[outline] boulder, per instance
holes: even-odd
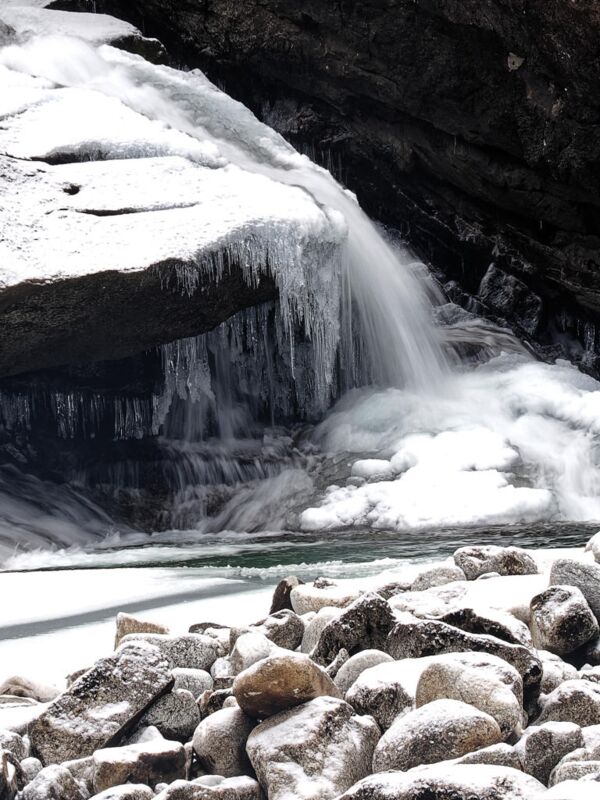
[[[515,547],[502,547],[490,545],[488,546],[471,546],[459,548],[454,554],[454,560],[457,566],[462,569],[468,580],[473,580],[487,573],[494,572],[502,576],[528,575],[535,574],[539,572],[536,562],[525,550]]]
[[[566,558],[556,560],[552,566],[550,576],[550,585],[564,585],[578,588],[585,598],[596,619],[600,619],[600,564],[586,563]]]
[[[325,579],[318,579],[311,584],[302,584],[295,587],[291,590],[290,598],[293,610],[300,615],[310,612],[316,612],[325,607],[334,607],[343,608],[351,604],[359,595],[358,591]]]
[[[371,718],[356,716],[351,706],[343,701],[329,697],[320,697],[294,709],[277,714],[259,725],[248,738],[247,751],[260,784],[270,800],[288,800],[293,797],[301,797],[305,800],[332,800],[370,773],[373,753],[380,735],[379,728]]]
[[[523,767],[521,760],[514,747],[505,743],[500,743],[469,753],[454,761],[458,764],[477,764],[508,767],[512,769],[523,771]]]
[[[205,776],[192,781],[177,781],[165,788],[156,796],[155,800],[263,800],[259,785],[256,780],[245,776],[226,778],[219,776]]]
[[[564,661],[558,656],[548,651],[538,649],[537,654],[542,662],[542,680],[540,690],[542,694],[549,694],[562,683],[568,680],[578,679],[578,672],[574,666]]]
[[[577,781],[587,777],[600,781],[600,761],[586,761],[574,762],[566,762],[559,765],[553,770],[550,780],[550,787],[565,781]],[[600,792],[600,786],[595,789]]]
[[[558,655],[568,655],[599,635],[600,629],[597,621],[581,591],[576,586],[553,585],[531,600],[531,629],[535,646]]]
[[[164,739],[163,735],[160,732],[155,726],[151,725],[152,726],[141,726],[137,728],[133,734],[129,736],[125,744],[140,744],[144,742],[150,742]]]
[[[243,634],[238,637],[231,651],[229,658],[233,674],[237,675],[259,661],[284,650],[278,647],[263,634],[258,632],[248,632]]]
[[[581,728],[576,724],[569,722],[548,722],[541,725],[528,727],[515,747],[521,761],[523,770],[534,777],[542,783],[547,785],[553,769],[566,754],[583,746],[583,738]]]
[[[142,640],[122,644],[114,654],[97,662],[95,666],[76,681],[66,692],[61,695],[30,725],[29,732],[33,753],[45,764],[59,763],[71,759],[92,755],[95,750],[108,746],[128,731],[150,705],[172,686],[171,665],[159,648]]]
[[[246,743],[249,735],[256,725],[256,721],[248,716],[239,708],[223,708],[203,720],[197,727],[193,737],[193,748],[202,769],[209,773],[226,777],[232,777],[251,774],[251,767],[246,752]]]
[[[0,729],[0,749],[12,753],[17,760],[21,761],[29,756],[29,744],[22,736],[12,731]]]
[[[334,660],[340,650],[345,649],[351,655],[366,649],[374,649],[383,650],[388,634],[394,625],[394,615],[388,603],[375,593],[367,593],[355,601],[323,629],[311,657],[317,662],[325,666]]]
[[[172,671],[174,682],[174,691],[182,689],[190,692],[196,698],[200,696],[203,692],[212,690],[214,683],[212,675],[207,671],[198,669],[182,668],[177,668]]]
[[[455,700],[436,700],[397,719],[381,738],[375,750],[373,758],[373,772],[392,770],[406,771],[421,764],[428,764],[459,757],[475,750],[502,742],[502,733],[496,721],[489,715],[465,703]]]
[[[444,614],[437,619],[441,621],[470,633],[489,635],[513,644],[519,644],[529,648],[533,645],[531,633],[527,625],[509,613],[500,609],[463,607]]]
[[[329,677],[333,679],[335,683],[335,678],[342,667],[349,661],[350,657],[347,651],[343,647],[338,653],[335,659],[327,666],[325,670]]]
[[[153,790],[142,784],[129,784],[125,785],[113,787],[93,796],[92,800],[154,800],[155,794]]]
[[[415,658],[452,652],[466,652],[470,651],[487,653],[501,658],[516,668],[523,680],[524,690],[533,695],[538,692],[542,674],[542,665],[540,659],[525,647],[508,643],[489,635],[472,634],[453,627],[445,623],[433,620],[419,620],[413,617],[403,617],[391,630],[386,643],[385,650],[396,659]]]
[[[233,688],[234,695],[241,709],[247,714],[256,718],[265,718],[307,702],[321,696],[342,697],[340,691],[325,671],[312,661],[308,655],[287,653],[289,654],[270,657],[258,662],[237,676]]]
[[[412,583],[411,588],[412,591],[422,591],[430,588],[447,584],[457,581],[464,581],[466,576],[462,569],[454,564],[446,563],[437,564],[422,570]]]
[[[305,624],[305,630],[300,648],[301,652],[309,654],[312,652],[318,643],[321,633],[327,625],[341,614],[341,609],[332,607],[323,607]]]
[[[213,685],[215,689],[226,689],[232,687],[235,676],[234,669],[231,660],[228,656],[224,656],[217,659],[213,664],[210,671],[210,674],[213,681]]]
[[[291,594],[292,590],[303,583],[300,579],[295,576],[289,576],[279,582],[274,591],[270,610],[269,614],[274,614],[282,610],[288,609],[293,610],[291,599]]]
[[[21,791],[20,800],[86,800],[89,795],[84,786],[77,782],[68,769],[63,766],[53,764],[42,769],[30,783]]]
[[[140,725],[147,726],[155,726],[166,739],[171,739],[185,743],[190,739],[201,719],[199,709],[194,695],[185,689],[174,690],[155,701],[145,713],[140,721]]]
[[[285,609],[272,614],[264,620],[251,627],[251,630],[256,630],[264,634],[267,638],[280,647],[290,650],[296,650],[301,644],[303,638],[305,627],[303,620],[293,611]]]
[[[200,713],[202,719],[210,715],[223,708],[224,704],[228,699],[233,697],[232,688],[204,692],[198,699],[197,703]]]
[[[499,726],[504,740],[514,740],[521,735],[523,716],[523,686],[521,677],[516,669],[503,660],[492,655],[479,653],[447,654],[437,659],[424,669],[418,683],[416,693],[416,706],[420,707],[437,700],[448,699],[462,701],[488,714],[495,719]]]
[[[219,654],[219,645],[213,638],[200,634],[187,634],[179,636],[171,636],[149,633],[141,634],[129,634],[122,639],[121,645],[132,643],[144,643],[152,645],[159,649],[164,658],[168,659],[172,668],[190,668],[204,670],[209,670]]]
[[[0,749],[0,797],[3,800],[13,800],[19,788],[23,787],[27,781],[19,762],[12,753]]]
[[[542,722],[555,721],[572,722],[582,727],[600,724],[600,684],[578,679],[565,681],[549,695],[544,698],[540,714],[536,722],[539,726]]]
[[[533,778],[519,771],[505,767],[482,765],[449,764],[443,763],[407,772],[390,772],[373,775],[363,780],[341,796],[338,800],[418,800],[507,800],[536,800],[545,787]]]
[[[393,662],[392,656],[380,650],[368,649],[358,653],[348,659],[339,669],[333,681],[344,696],[357,679],[365,670],[383,663],[388,663]]]
[[[30,757],[23,759],[20,763],[23,773],[24,783],[26,784],[32,781],[42,769],[44,767],[38,759]]]
[[[162,739],[121,747],[98,749],[93,756],[93,788],[96,793],[127,783],[139,783],[153,786],[160,782],[170,782],[185,777],[186,760],[183,745],[177,742]]]
[[[0,696],[4,695],[8,695],[13,697],[28,698],[44,703],[53,701],[60,694],[60,690],[57,687],[48,685],[19,676],[13,676],[0,683]]]
[[[140,633],[148,633],[168,635],[169,631],[168,627],[160,624],[139,619],[123,612],[119,612],[116,618],[115,650],[126,635]]]

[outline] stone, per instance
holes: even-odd
[[[316,662],[325,666],[335,659],[339,651],[343,648],[351,655],[366,649],[384,649],[388,634],[394,625],[394,615],[388,603],[375,593],[367,593],[355,601],[323,629],[316,646],[311,655]]]
[[[294,611],[285,609],[272,614],[263,621],[252,626],[251,630],[256,630],[264,634],[267,638],[278,646],[293,651],[297,649],[301,644],[304,634],[305,626],[303,621]]]
[[[33,753],[45,764],[59,763],[71,759],[92,755],[95,750],[110,745],[127,732],[148,707],[172,686],[173,681],[170,663],[156,646],[141,641],[124,644],[112,655],[99,661],[51,704],[30,724],[29,731]]]
[[[227,778],[243,775],[251,775],[252,771],[246,752],[246,744],[248,737],[256,725],[256,721],[247,715],[239,708],[223,708],[203,720],[197,727],[193,737],[193,748],[202,768],[211,774],[220,775]]]
[[[278,647],[263,634],[258,632],[249,632],[243,634],[237,638],[233,647],[229,658],[233,674],[237,675],[259,661],[277,653],[283,649]]]
[[[503,660],[492,655],[479,653],[465,653],[463,654],[449,654],[438,659],[425,668],[420,677],[416,691],[416,706],[420,707],[437,700],[448,699],[462,701],[493,717],[499,725],[503,740],[515,740],[521,735],[523,716],[523,686],[521,677],[516,669]]]
[[[115,650],[126,635],[137,633],[150,633],[168,635],[170,630],[166,626],[148,621],[141,620],[123,612],[119,612],[116,618]]]
[[[280,656],[273,656],[260,661],[238,675],[234,683],[233,692],[240,707],[246,714],[256,718],[265,718],[307,702],[321,696],[342,697],[340,691],[325,671],[316,664],[306,654],[289,654]]]
[[[205,776],[192,781],[176,781],[164,789],[156,796],[155,800],[264,800],[259,785],[256,780],[246,776],[227,778],[220,776]]]
[[[88,796],[86,789],[75,780],[70,771],[63,766],[53,764],[42,769],[30,783],[21,792],[20,800],[86,800]]]
[[[438,564],[427,568],[422,571],[413,582],[411,586],[411,591],[422,591],[434,587],[443,585],[457,581],[464,581],[466,577],[462,569],[454,564]]]
[[[542,783],[547,785],[553,769],[566,754],[583,746],[583,738],[581,728],[576,724],[569,722],[547,722],[541,725],[528,727],[515,747],[523,766],[523,770],[534,777]]]
[[[453,764],[441,763],[408,772],[390,772],[372,775],[357,784],[339,798],[339,800],[520,800],[536,800],[546,788],[533,778],[521,772],[507,767],[470,764]]]
[[[204,670],[209,670],[219,654],[219,645],[213,638],[200,634],[187,634],[179,636],[170,636],[148,633],[129,634],[121,640],[121,645],[133,643],[144,643],[152,645],[159,649],[164,658],[168,659],[172,668],[190,668]]]
[[[334,682],[344,696],[357,679],[365,670],[383,663],[389,663],[394,661],[391,656],[381,650],[369,649],[358,653],[348,659],[339,670],[334,678]]]
[[[335,677],[336,677],[339,671],[348,661],[350,657],[347,651],[343,647],[338,653],[335,659],[327,666],[325,670],[329,677],[335,681]]]
[[[210,674],[213,681],[214,689],[223,689],[230,688],[233,684],[235,673],[231,660],[228,656],[224,656],[217,659],[211,667]]]
[[[9,695],[13,697],[28,698],[44,703],[53,701],[60,693],[60,690],[54,686],[50,686],[19,676],[13,676],[0,683],[0,695]]]
[[[184,749],[180,743],[163,739],[120,747],[100,749],[93,754],[93,787],[95,792],[99,793],[113,787],[128,783],[140,783],[152,786],[160,782],[168,783],[185,777],[186,759]]]
[[[314,649],[318,643],[321,634],[324,629],[332,620],[337,618],[341,613],[341,609],[330,607],[323,607],[305,624],[305,630],[300,648],[302,653],[310,654]]]
[[[144,742],[150,742],[164,739],[163,735],[160,732],[155,726],[151,725],[147,726],[139,726],[136,730],[127,740],[126,744],[130,745],[135,744],[140,744]]]
[[[140,721],[140,725],[147,726],[155,726],[166,739],[172,739],[184,743],[190,739],[201,719],[200,712],[194,694],[184,689],[175,690],[174,690],[155,701],[145,713]]]
[[[204,692],[198,699],[197,704],[200,712],[201,720],[221,709],[226,701],[233,696],[232,689],[230,688]]]
[[[0,749],[11,753],[20,761],[21,761],[29,756],[29,747],[26,739],[25,739],[20,735],[12,731],[0,729]]]
[[[493,545],[487,546],[471,546],[459,548],[454,554],[454,560],[457,566],[462,569],[468,580],[474,580],[485,573],[495,572],[502,576],[525,575],[537,574],[539,570],[535,561],[525,550],[515,547],[501,547]]]
[[[600,666],[600,637],[592,640],[585,646],[583,656],[586,663],[592,666]]]
[[[558,559],[553,563],[550,574],[550,585],[564,585],[576,587],[581,591],[596,619],[600,619],[600,564],[586,563],[567,558]]]
[[[397,623],[389,634],[385,649],[394,659],[415,658],[452,652],[466,652],[470,651],[488,653],[503,659],[516,668],[522,677],[525,692],[534,695],[538,692],[542,674],[542,665],[540,659],[526,647],[505,642],[492,636],[468,633],[444,623],[433,620],[419,620],[413,617],[405,617]]]
[[[302,584],[293,588],[290,595],[292,608],[299,616],[309,612],[318,612],[321,608],[328,607],[344,608],[356,600],[359,595],[358,591],[350,589],[343,585],[338,584],[333,581],[319,579],[311,584]]]
[[[536,647],[560,655],[566,655],[572,653],[580,647],[596,638],[600,632],[598,623],[581,591],[575,586],[553,585],[532,599],[531,604],[532,617],[531,626],[533,640]]]
[[[523,771],[523,766],[520,758],[514,747],[505,743],[500,743],[469,753],[457,759],[455,763],[464,764],[478,764],[494,766],[501,766]]]
[[[297,796],[307,800],[332,800],[370,773],[373,753],[380,735],[379,729],[373,719],[355,715],[351,706],[342,700],[326,697],[320,697],[298,707],[278,714],[261,723],[250,735],[247,745],[247,751],[259,782],[270,800],[282,800]]]
[[[479,609],[464,607],[446,613],[439,617],[440,621],[461,629],[469,633],[489,635],[513,644],[520,644],[526,647],[533,647],[532,637],[528,626],[508,612],[491,608]]]
[[[185,668],[177,668],[172,671],[174,682],[174,690],[184,689],[190,692],[196,699],[205,691],[212,691],[214,684],[213,678],[211,674],[205,670]]]
[[[295,576],[288,576],[279,582],[274,591],[270,610],[270,614],[276,613],[282,610],[288,609],[293,610],[291,599],[291,594],[292,590],[303,583],[300,579]]]
[[[13,754],[8,751],[0,749],[0,797],[3,800],[13,800],[19,788],[24,786],[26,779],[22,769],[18,761]]]
[[[29,757],[21,760],[21,770],[22,768],[25,783],[31,782],[43,768],[42,763],[37,759],[33,757]]]
[[[465,703],[455,700],[436,700],[397,719],[380,739],[373,756],[373,771],[399,770],[405,771],[422,764],[428,764],[459,757],[475,750],[502,742],[502,733],[496,721],[489,715]]]
[[[561,684],[567,680],[577,679],[579,677],[576,668],[572,665],[564,661],[558,655],[542,650],[538,650],[537,653],[542,662],[542,680],[540,690],[542,694],[549,694]]]
[[[142,784],[129,784],[125,785],[113,787],[93,796],[92,800],[154,800],[156,794],[149,787]]]
[[[566,762],[557,766],[553,771],[550,780],[550,787],[565,781],[578,781],[587,776],[596,780],[600,781],[600,761]],[[599,791],[600,787],[595,790]]]
[[[542,722],[555,721],[572,722],[582,727],[600,724],[600,685],[587,681],[578,679],[565,681],[549,695],[544,698],[540,714],[536,722],[539,726]]]

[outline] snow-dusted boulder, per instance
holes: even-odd
[[[421,764],[429,764],[461,756],[469,752],[501,742],[502,733],[496,721],[489,715],[465,703],[454,700],[436,700],[397,719],[381,738],[375,750],[373,758],[373,772],[392,770],[406,771]]]
[[[14,697],[25,698],[29,698],[43,703],[52,701],[61,693],[57,687],[40,683],[21,676],[12,676],[3,681],[0,685],[0,696],[7,695]]]
[[[565,755],[583,746],[583,738],[581,728],[576,724],[569,722],[548,722],[541,725],[528,727],[514,747],[521,760],[523,770],[534,777],[542,783],[547,785],[553,769]]]
[[[112,655],[99,661],[51,704],[30,726],[29,731],[33,753],[45,764],[59,763],[71,759],[92,755],[94,751],[113,742],[132,725],[148,706],[172,686],[171,665],[158,648],[144,641],[125,643]]]
[[[301,652],[309,654],[314,650],[324,629],[330,622],[341,614],[341,609],[329,606],[325,606],[312,616],[312,618],[305,623],[305,630],[301,645]]]
[[[539,572],[536,562],[528,552],[518,547],[502,547],[491,545],[487,546],[471,546],[459,548],[454,554],[455,564],[462,569],[468,580],[473,580],[487,573],[495,572],[502,576],[523,575],[535,574]]]
[[[176,781],[164,789],[156,796],[155,800],[262,800],[263,796],[257,781],[249,777],[244,776],[229,778],[225,778],[221,776],[205,776],[192,781]]]
[[[326,579],[318,579],[311,584],[302,584],[295,587],[291,590],[290,599],[293,609],[297,614],[302,615],[311,611],[316,612],[325,607],[334,607],[343,608],[351,604],[359,595],[358,591],[345,585]]]
[[[250,716],[262,719],[302,704],[321,696],[342,697],[341,693],[328,674],[306,655],[297,653],[269,657],[256,663],[236,677],[233,687],[233,693],[241,709]]]
[[[126,635],[137,633],[151,633],[169,635],[169,629],[164,625],[145,620],[141,620],[123,612],[117,613],[116,621],[115,650]]]
[[[270,656],[279,654],[284,655],[286,651],[276,645],[262,633],[258,632],[249,632],[241,634],[236,640],[229,657],[229,661],[234,675],[237,675],[250,667],[254,664]]]
[[[21,761],[29,756],[29,745],[26,739],[20,735],[12,731],[0,729],[0,749],[10,752],[17,760]]]
[[[278,583],[274,591],[270,611],[270,615],[286,609],[292,610],[291,597],[291,590],[303,583],[300,579],[295,576],[288,576]]]
[[[421,707],[436,700],[447,699],[458,700],[473,706],[493,717],[499,725],[504,740],[513,740],[521,734],[523,715],[523,686],[521,677],[515,668],[503,660],[492,655],[477,653],[466,653],[462,654],[449,654],[434,661],[424,669],[417,686],[416,695],[416,706]]]
[[[464,581],[466,576],[462,569],[454,564],[450,563],[436,564],[421,571],[419,575],[416,577],[411,586],[411,591],[421,591],[429,589],[433,587],[440,586],[459,581]]]
[[[340,667],[333,681],[344,696],[357,679],[365,670],[383,663],[388,663],[393,662],[393,658],[381,650],[369,649],[360,652],[351,657]]]
[[[89,795],[85,787],[75,780],[70,771],[63,766],[53,764],[42,769],[36,776],[23,790],[21,794],[21,800],[87,800]]]
[[[155,701],[145,713],[139,723],[144,726],[155,726],[165,738],[185,742],[189,740],[200,721],[200,714],[194,694],[184,689],[173,689],[172,691]]]
[[[523,770],[523,766],[521,760],[514,747],[506,743],[500,743],[471,752],[455,760],[454,763],[461,764],[477,764],[495,766],[508,767],[512,769]]]
[[[100,793],[93,796],[92,800],[153,800],[155,796],[154,791],[147,786],[140,784],[133,784],[129,784],[112,787]]]
[[[541,712],[535,724],[551,721],[561,721],[572,722],[582,727],[600,724],[600,684],[582,680],[568,680],[563,683],[549,695],[544,698],[542,703]]]
[[[329,697],[321,697],[289,711],[283,712],[263,722],[253,731],[248,740],[247,751],[260,783],[270,800],[288,800],[293,797],[301,797],[307,800],[332,800],[371,772],[371,764],[374,750],[380,735],[379,728],[371,718],[356,716],[351,706],[343,701]]]
[[[122,640],[121,646],[132,643],[145,643],[157,647],[161,653],[170,663],[172,668],[189,668],[205,670],[209,670],[218,656],[218,644],[210,637],[199,634],[188,634],[175,636],[147,633],[126,635]]]
[[[542,662],[542,680],[540,688],[541,693],[545,695],[549,694],[555,690],[560,684],[568,680],[573,680],[579,677],[577,670],[573,665],[564,661],[557,655],[544,650],[537,650],[537,654]]]
[[[581,591],[596,618],[600,620],[600,564],[592,564],[565,558],[556,560],[553,564],[550,575],[550,585],[564,585],[576,587]]]
[[[490,635],[513,644],[520,644],[527,647],[532,647],[533,643],[531,634],[527,625],[506,611],[492,608],[481,608],[464,607],[448,612],[439,617],[439,620],[470,633]]]
[[[185,777],[186,758],[184,748],[180,743],[163,739],[138,744],[97,750],[93,756],[93,787],[95,792],[99,793],[107,789],[127,783],[142,783],[152,786],[160,782],[170,782]]]
[[[223,656],[216,659],[210,670],[210,675],[213,681],[213,689],[226,689],[232,687],[235,676],[235,671],[229,656]]]
[[[326,666],[333,661],[341,649],[344,649],[351,655],[366,649],[384,649],[387,637],[394,624],[394,615],[388,603],[376,593],[367,593],[356,600],[326,626],[321,633],[318,643],[311,655],[316,662]]]
[[[597,621],[581,591],[576,586],[554,585],[533,598],[531,603],[532,615],[531,628],[535,647],[561,655],[569,654],[598,636],[600,630]]]
[[[262,633],[270,640],[278,646],[292,651],[297,649],[301,644],[305,629],[304,621],[292,610],[284,609],[273,614],[255,625],[251,626],[250,630]]]
[[[174,682],[174,690],[182,689],[188,691],[196,698],[200,696],[205,691],[213,689],[214,682],[211,674],[205,670],[188,668],[177,668],[172,671]]]
[[[554,769],[550,778],[550,785],[553,786],[565,781],[578,781],[584,778],[592,779],[600,782],[600,761],[574,761],[572,762],[565,762],[559,765]],[[596,788],[600,789],[600,786]]]
[[[193,737],[193,748],[197,756],[202,769],[209,773],[229,777],[251,774],[251,769],[246,752],[246,743],[249,735],[256,725],[256,721],[247,715],[239,708],[223,708],[203,720],[197,727]]]
[[[546,788],[533,778],[519,771],[504,767],[480,765],[449,765],[445,763],[407,772],[392,772],[373,775],[365,779],[341,796],[338,800],[414,800],[421,797],[436,800],[445,800],[450,797],[454,800],[538,800],[538,796]]]

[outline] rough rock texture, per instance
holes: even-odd
[[[340,615],[341,610],[333,607],[322,607],[316,614],[312,613],[312,618],[308,619],[308,615],[305,615],[305,630],[301,646],[301,652],[310,654],[318,643],[321,634],[325,627],[334,619]]]
[[[53,764],[43,769],[25,788],[21,794],[21,800],[86,800],[88,795],[84,788],[75,780],[70,771],[63,766]]]
[[[90,755],[99,748],[109,745],[136,722],[150,704],[168,690],[172,684],[171,665],[158,648],[143,641],[122,645],[116,653],[99,661],[51,704],[32,724],[29,729],[33,752],[46,765]]]
[[[304,634],[305,626],[303,620],[292,610],[284,609],[272,614],[261,622],[251,627],[251,630],[255,630],[262,633],[271,641],[280,647],[291,650],[295,650],[300,646]]]
[[[170,782],[185,777],[186,758],[183,746],[177,742],[162,740],[121,747],[101,749],[96,751],[93,756],[93,789],[98,793],[110,788],[128,783],[142,783],[153,786],[160,782]]]
[[[557,559],[552,566],[550,580],[550,585],[567,585],[579,588],[597,619],[600,619],[600,564],[584,563],[570,559]]]
[[[149,633],[147,634],[130,634],[122,639],[122,645],[132,643],[146,643],[158,648],[163,656],[170,662],[172,668],[188,668],[209,670],[219,654],[217,642],[210,637],[199,634],[190,634],[178,636],[169,636]]]
[[[122,612],[117,615],[116,621],[115,650],[118,646],[125,635],[136,633],[147,633],[168,634],[169,630],[166,626],[148,621],[139,619],[131,615]]]
[[[439,618],[441,621],[470,633],[491,635],[510,643],[523,645],[528,647],[532,646],[532,638],[529,629],[525,624],[508,612],[492,609],[476,609],[465,607],[445,614]]]
[[[449,765],[445,763],[411,771],[409,773],[393,772],[373,775],[363,780],[342,796],[339,800],[413,800],[417,798],[425,800],[533,800],[546,788],[533,778],[511,768],[482,765]]]
[[[307,800],[332,800],[371,772],[372,755],[380,735],[379,728],[371,718],[355,716],[352,707],[343,701],[327,697],[322,697],[270,718],[255,729],[248,739],[247,751],[260,783],[270,800],[279,800],[292,797],[301,797]]]
[[[292,6],[285,0],[216,0],[201,4],[168,0],[97,0],[97,9],[117,13],[166,43],[178,57],[224,81],[229,91],[255,108],[292,140],[306,144],[345,179],[371,213],[402,227],[416,248],[444,269],[493,314],[508,319],[524,333],[550,346],[554,325],[569,331],[591,352],[597,345],[594,327],[600,302],[600,175],[598,164],[600,102],[596,93],[600,72],[596,55],[600,21],[597,0],[473,0],[340,2],[333,4],[311,0]],[[494,274],[485,276],[491,261]],[[81,0],[60,3],[76,6]]]
[[[348,659],[341,667],[334,678],[334,682],[340,691],[344,694],[349,690],[361,673],[370,668],[382,663],[388,663],[393,661],[392,657],[380,650],[364,650]]]
[[[563,721],[572,722],[582,727],[600,724],[600,685],[584,680],[568,680],[563,683],[549,695],[545,698],[537,724],[549,721]]]
[[[568,722],[549,722],[541,725],[529,727],[515,746],[515,750],[521,759],[524,771],[531,775],[541,782],[547,785],[549,780],[550,774],[559,761],[568,753],[579,748],[584,744],[581,729],[578,725]]]
[[[436,700],[399,718],[380,739],[373,756],[373,772],[392,770],[406,771],[421,764],[429,764],[462,756],[477,749],[499,743],[503,737],[498,725],[492,717],[468,704],[455,700]]]
[[[218,776],[207,776],[190,782],[186,781],[176,781],[157,795],[155,800],[263,800],[259,784],[254,780],[248,777],[223,778]]]
[[[246,752],[246,744],[248,737],[256,724],[255,720],[249,717],[239,708],[224,708],[203,720],[196,729],[193,739],[193,748],[203,769],[212,774],[220,775],[224,777],[233,777],[252,773]]]
[[[535,646],[560,655],[567,655],[598,636],[599,630],[598,623],[581,591],[577,587],[555,585],[533,598],[531,603],[532,615],[531,629]]]
[[[237,676],[233,686],[233,693],[241,708],[247,714],[256,718],[262,719],[302,704],[321,696],[341,697],[341,692],[326,672],[312,661],[306,654],[288,654],[290,655],[273,656],[258,662]]]
[[[148,787],[141,784],[130,784],[126,785],[113,787],[105,791],[93,796],[92,800],[152,800],[155,796],[154,792]]]
[[[173,691],[158,699],[147,711],[140,720],[140,724],[146,726],[155,726],[165,738],[179,741],[184,743],[190,739],[196,727],[200,721],[200,713],[196,701],[195,695],[184,689],[174,689]]]
[[[174,690],[183,689],[189,691],[196,699],[205,691],[213,689],[213,679],[210,673],[204,670],[185,668],[177,668],[172,671],[174,682]]]
[[[495,572],[502,576],[538,574],[538,569],[535,560],[525,551],[516,547],[500,547],[492,545],[488,546],[471,546],[458,549],[454,554],[454,559],[456,563],[464,572],[468,580],[473,580],[485,574]]]
[[[60,692],[58,688],[41,684],[19,676],[13,676],[3,681],[0,685],[0,696],[5,695],[9,695],[15,697],[29,698],[41,702],[48,702],[54,700]]]

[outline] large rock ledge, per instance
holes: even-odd
[[[164,0],[100,0],[98,7],[144,26],[144,33],[160,36],[172,52],[225,81],[229,92],[265,114],[267,120],[295,142],[309,145],[330,167],[343,166],[343,176],[372,214],[402,228],[418,250],[470,294],[478,297],[483,311],[509,320],[523,335],[550,347],[555,327],[579,339],[592,354],[600,349],[595,329],[600,309],[600,174],[598,168],[600,150],[597,41],[600,30],[600,12],[596,0],[435,0],[412,0],[326,3],[309,0],[293,8],[284,0],[216,0],[202,4]],[[492,292],[480,283],[490,264],[519,281],[504,292]],[[64,0],[55,6],[86,8],[79,0]]]

